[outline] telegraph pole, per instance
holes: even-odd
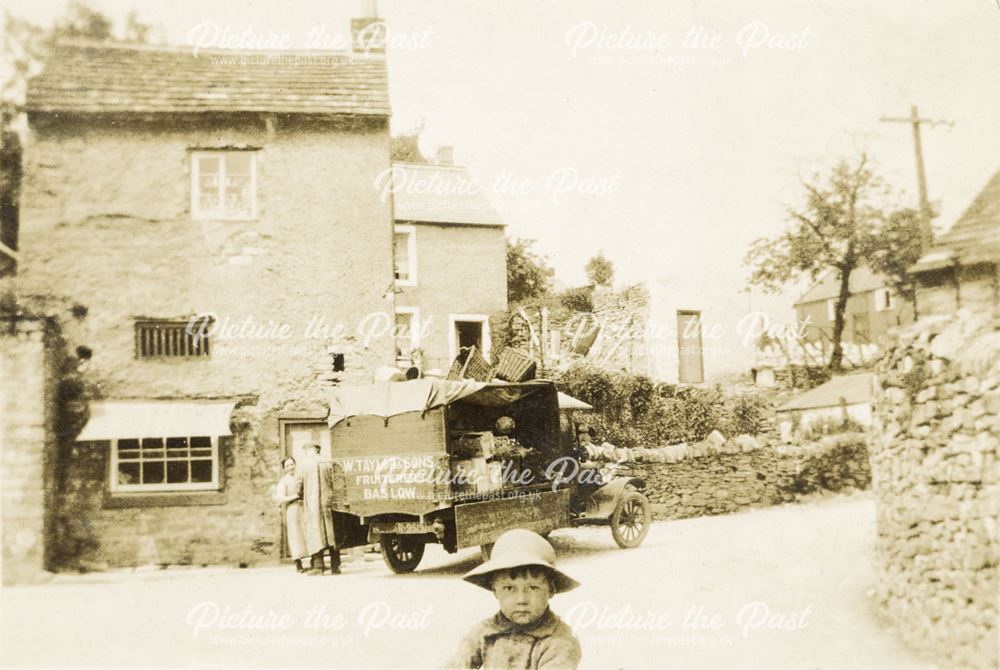
[[[931,208],[929,203],[922,149],[920,126],[924,124],[931,126],[940,125],[952,126],[953,122],[949,121],[920,118],[916,104],[911,106],[911,113],[909,117],[881,117],[879,121],[886,122],[909,123],[912,127],[915,153],[921,223],[921,243],[923,251],[927,250],[933,241],[933,229],[931,225]]]

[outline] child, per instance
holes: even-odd
[[[579,583],[555,568],[555,553],[549,542],[533,531],[516,529],[505,533],[496,540],[490,560],[464,575],[464,580],[493,592],[499,603],[500,611],[495,615],[477,624],[464,639],[449,664],[448,668],[518,668],[533,669],[577,668],[581,657],[580,645],[571,628],[548,609],[550,596],[577,588]]]

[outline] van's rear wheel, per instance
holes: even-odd
[[[380,541],[384,561],[392,572],[399,574],[412,572],[419,564],[425,551],[425,542],[400,536],[383,536]]]

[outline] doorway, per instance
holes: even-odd
[[[457,356],[460,348],[474,346],[485,358],[489,359],[491,346],[488,324],[488,317],[484,315],[476,315],[465,314],[461,315],[450,315],[449,319],[450,323],[449,345],[451,361]]]
[[[678,382],[683,383],[700,383],[704,381],[704,371],[701,328],[701,311],[677,310],[677,327],[679,351]]]

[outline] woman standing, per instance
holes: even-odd
[[[294,458],[288,457],[282,461],[282,467],[285,474],[279,481],[275,490],[275,498],[282,512],[283,528],[290,556],[294,559],[297,572],[305,572],[301,560],[309,556],[306,546],[303,522],[303,481],[296,473],[296,462]]]

